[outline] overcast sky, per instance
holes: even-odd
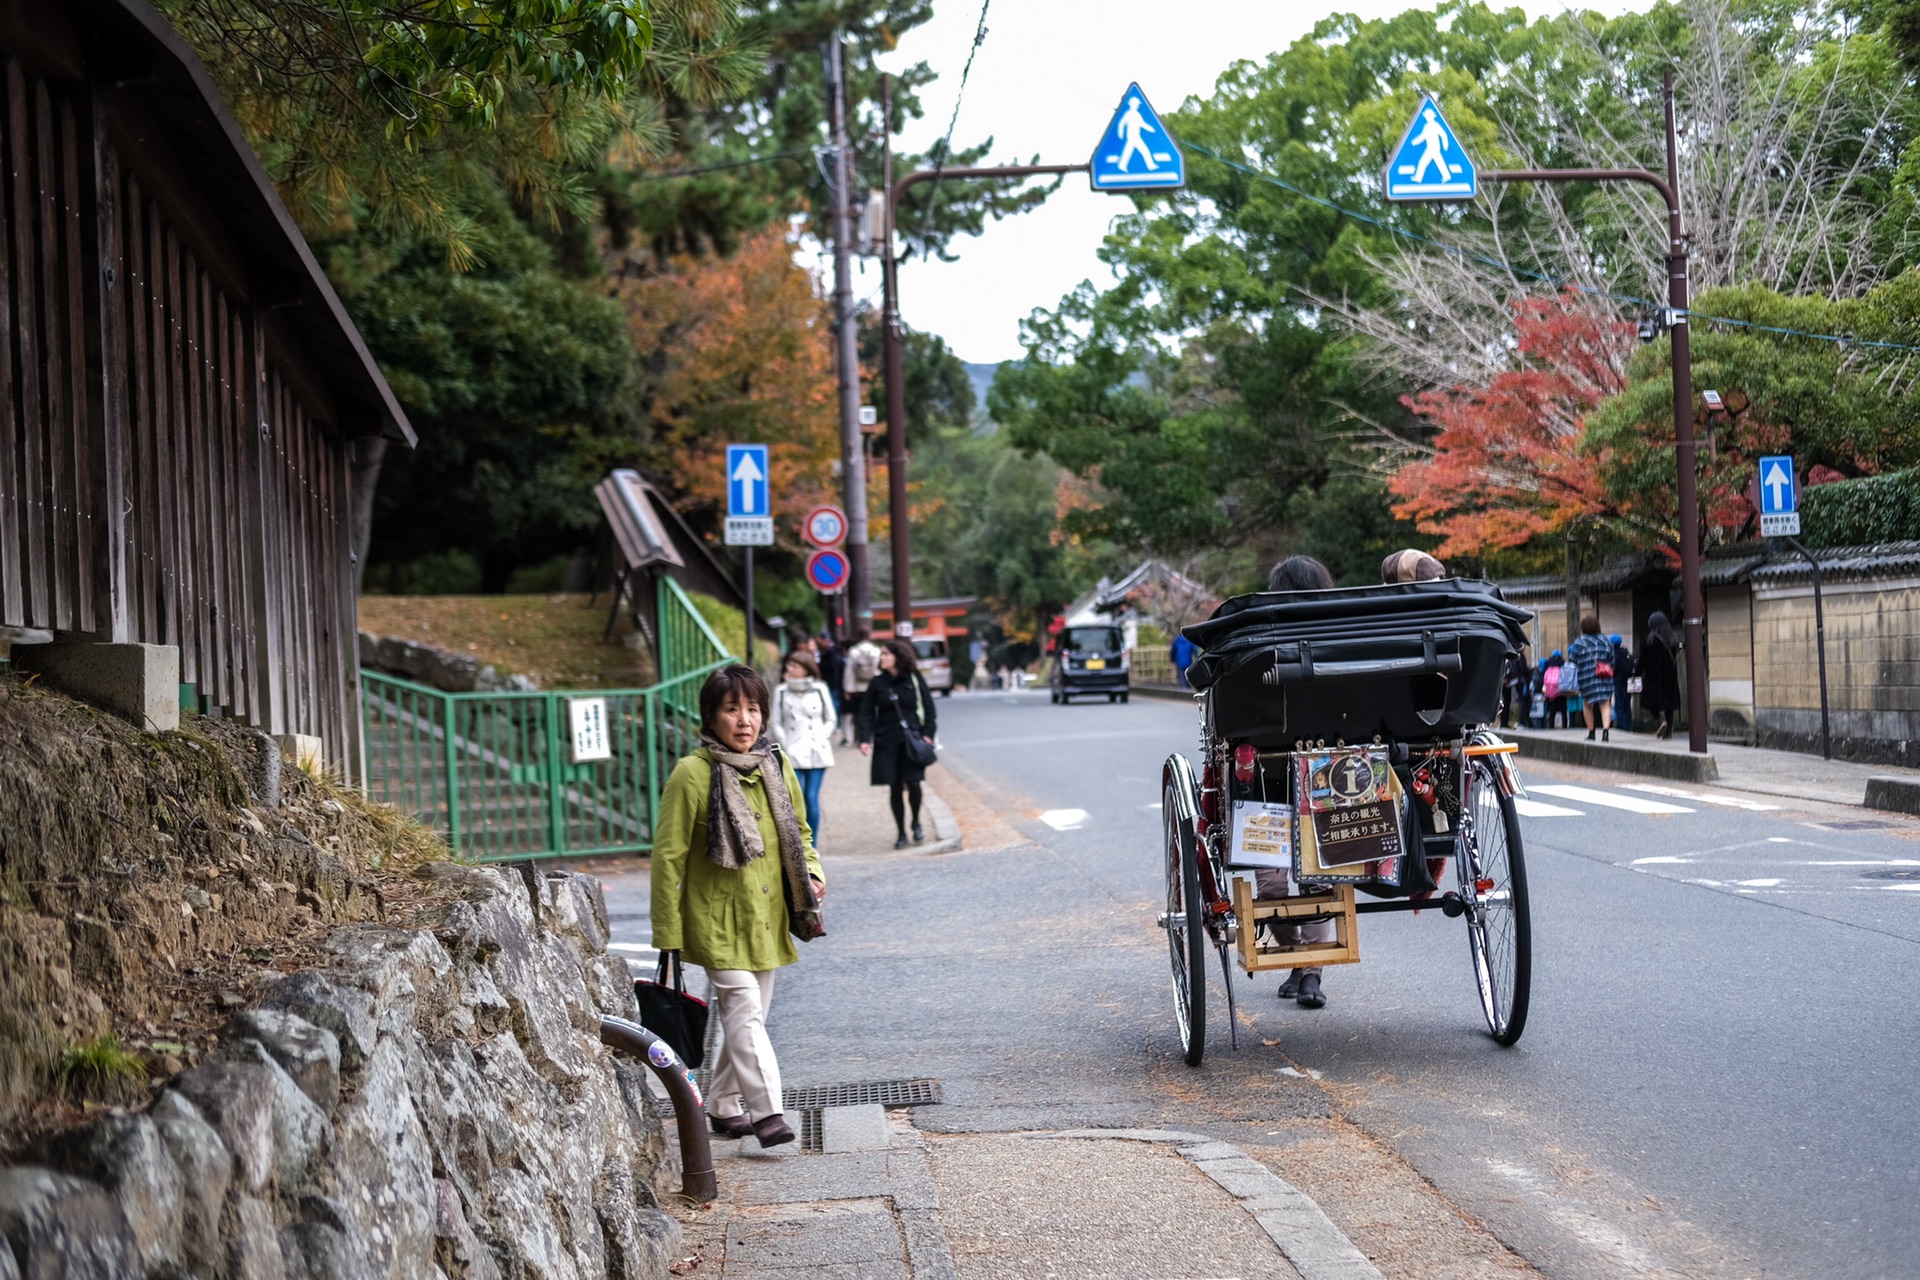
[[[1261,59],[1306,34],[1320,17],[1340,10],[1378,18],[1412,7],[1407,0],[1347,0],[1335,6],[1280,0],[997,0],[987,13],[988,34],[978,53],[960,110],[956,145],[994,138],[989,162],[1081,163],[1087,159],[1129,82],[1136,79],[1156,109],[1170,113],[1190,94],[1207,93],[1222,70],[1238,59]],[[901,271],[902,312],[909,326],[943,336],[964,361],[993,362],[1020,357],[1019,324],[1034,308],[1050,308],[1085,278],[1104,286],[1112,274],[1094,255],[1111,219],[1130,206],[1124,197],[1092,193],[1083,178],[1071,175],[1040,210],[990,225],[981,237],[956,240],[957,262],[912,260]],[[916,151],[929,147],[945,130],[980,12],[979,0],[938,0],[934,20],[908,34],[882,65],[899,68],[924,59],[940,78],[923,92],[924,118],[909,127],[904,145]],[[878,298],[879,270],[864,260],[855,296]],[[1594,0],[1583,6],[1609,13],[1644,7],[1644,0]],[[1560,0],[1521,0],[1534,15],[1564,8]]]

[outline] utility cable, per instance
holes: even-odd
[[[800,151],[787,151],[764,156],[749,157],[744,159],[684,169],[636,175],[638,181],[649,181],[694,176],[737,169],[765,163],[771,163],[783,160],[798,160],[806,158],[809,153]]]
[[[1583,294],[1660,310],[1692,321],[1733,326],[1777,335],[1799,337],[1854,346],[1911,352],[1920,351],[1920,346],[1809,331],[1702,313],[1688,309],[1669,308],[1656,301],[1583,284],[1574,280],[1562,280],[1425,236],[1301,188],[1285,180],[1219,154],[1201,144],[1169,137],[1176,145],[1307,200],[1397,236],[1473,262],[1561,288],[1571,288]]]
[[[974,59],[987,34],[986,20],[991,0],[983,0],[977,23],[976,30],[961,76],[947,130],[939,145],[939,151],[935,161],[935,175],[931,184],[922,221],[923,261],[928,252],[926,247],[931,218],[947,160],[951,154],[951,144]]]

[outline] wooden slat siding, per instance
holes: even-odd
[[[178,455],[176,496],[180,506],[183,583],[182,608],[187,618],[183,643],[183,664],[190,650],[196,674],[194,680],[201,693],[208,690],[214,675],[206,660],[206,605],[199,549],[205,537],[200,518],[204,486],[199,478],[201,464],[197,425],[201,418],[200,346],[197,330],[197,267],[190,248],[176,240],[177,302],[181,349],[175,366],[181,383],[179,402],[182,410],[175,425],[174,440]]]
[[[327,554],[322,563],[325,588],[325,617],[328,623],[327,708],[331,727],[328,758],[335,775],[344,781],[352,779],[353,741],[347,718],[358,706],[350,700],[351,670],[357,663],[357,641],[352,612],[346,607],[347,583],[351,582],[345,533],[347,510],[343,497],[351,444],[338,435],[325,442],[321,479],[326,523]]]
[[[87,228],[92,238],[87,294],[89,327],[95,354],[89,361],[88,395],[93,407],[89,419],[90,448],[85,451],[92,482],[89,488],[92,589],[88,597],[93,617],[90,629],[100,639],[117,644],[147,638],[134,617],[128,572],[130,531],[135,527],[129,508],[128,470],[131,387],[127,357],[129,342],[125,300],[129,295],[122,208],[123,186],[118,155],[103,135],[96,96],[88,109],[93,197]]]
[[[36,168],[40,201],[40,251],[43,312],[42,341],[46,364],[47,413],[42,429],[48,504],[42,515],[50,522],[46,571],[49,575],[52,625],[56,630],[75,630],[74,585],[75,540],[73,522],[77,501],[73,488],[72,454],[75,435],[70,429],[78,408],[73,400],[66,318],[71,302],[60,257],[64,221],[59,177],[63,168],[61,115],[44,81],[36,81],[35,93],[39,143]]]
[[[18,330],[12,244],[19,213],[12,207],[12,183],[0,181],[0,625],[21,626],[26,620],[21,563],[21,524],[24,508],[20,495],[20,456],[24,441],[13,373],[13,353]],[[19,122],[12,116],[7,95],[0,91],[0,176],[11,172],[19,142]]]
[[[157,364],[148,338],[153,318],[153,283],[148,272],[148,213],[145,195],[136,177],[128,175],[124,194],[126,278],[123,296],[129,332],[131,472],[128,489],[134,510],[128,524],[129,550],[129,581],[135,602],[134,615],[142,638],[149,643],[164,643],[160,591],[161,575],[156,553],[160,542],[156,503],[158,470],[154,413],[157,400],[154,379]]]
[[[98,421],[89,380],[89,320],[96,282],[89,278],[100,264],[90,262],[84,216],[90,203],[82,183],[92,181],[92,128],[64,93],[58,100],[61,139],[62,253],[66,269],[65,305],[69,414],[65,429],[72,502],[68,523],[72,544],[70,597],[75,629],[90,633],[95,630],[96,569],[94,555],[97,496],[94,487],[91,429]]]
[[[153,535],[145,546],[151,571],[150,586],[154,608],[154,642],[179,646],[175,536],[171,483],[172,471],[171,420],[172,372],[168,332],[166,246],[163,224],[152,198],[146,198],[141,205],[147,284],[145,304],[149,349],[145,380],[151,393],[151,471],[144,484],[153,521]]]
[[[230,714],[241,714],[234,650],[233,594],[231,578],[232,548],[228,530],[230,509],[231,401],[226,358],[228,320],[226,298],[209,278],[207,282],[209,413],[206,424],[206,436],[209,447],[209,511],[212,536],[207,550],[217,589],[214,596],[219,664],[225,679],[221,692],[221,705]]]
[[[192,618],[183,484],[184,472],[184,346],[180,306],[179,269],[182,254],[172,227],[165,225],[156,206],[149,235],[160,244],[155,256],[157,311],[164,325],[156,328],[156,345],[163,348],[155,362],[161,412],[158,416],[157,444],[160,466],[161,553],[165,556],[164,581],[167,643],[179,646],[182,682],[198,682],[198,667],[191,640]]]
[[[247,520],[244,479],[249,455],[245,409],[245,351],[241,315],[237,307],[227,307],[223,359],[228,424],[226,492],[228,496],[226,518],[228,557],[229,611],[236,678],[235,713],[257,725],[256,674],[251,645],[250,539],[246,536]]]
[[[214,415],[210,376],[209,300],[210,284],[195,255],[188,254],[192,269],[187,281],[190,295],[189,327],[192,343],[191,383],[192,405],[185,434],[193,451],[191,477],[195,530],[194,548],[196,612],[203,688],[213,706],[225,705],[227,673],[220,661],[218,583],[209,552],[214,534],[211,435],[209,424]]]
[[[311,571],[314,540],[314,522],[306,478],[311,450],[311,425],[302,409],[297,404],[293,416],[297,427],[289,451],[289,502],[296,516],[297,541],[294,549],[295,617],[299,635],[297,671],[301,674],[299,716],[300,732],[312,734],[316,708],[313,680],[317,652]]]
[[[284,684],[277,629],[277,577],[274,571],[274,510],[269,483],[273,416],[265,362],[264,329],[257,309],[249,309],[244,322],[244,380],[243,417],[248,445],[243,472],[247,520],[245,539],[250,549],[248,584],[250,653],[256,682],[256,725],[272,735],[287,733],[282,696]]]
[[[35,366],[40,380],[33,418],[27,419],[27,576],[33,580],[33,608],[29,608],[29,624],[36,626],[72,626],[62,621],[54,571],[59,549],[54,532],[54,508],[58,502],[48,455],[48,422],[57,422],[62,417],[60,344],[52,339],[60,310],[53,279],[52,249],[48,248],[48,228],[55,225],[52,195],[52,110],[44,84],[34,80],[29,95],[33,101],[33,165],[27,169],[27,194],[34,212],[26,245],[37,288],[32,327],[35,338]]]
[[[48,413],[49,376],[45,361],[45,326],[40,300],[45,285],[44,261],[40,251],[41,231],[45,224],[40,208],[39,175],[45,172],[44,157],[51,148],[43,139],[46,113],[33,110],[40,102],[15,63],[10,66],[10,93],[15,105],[14,117],[21,121],[21,148],[15,172],[18,217],[16,247],[23,304],[21,312],[21,367],[23,378],[23,495],[26,519],[26,567],[29,625],[47,627],[53,620],[49,566],[51,532],[44,445]]]

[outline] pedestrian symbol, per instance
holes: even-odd
[[[1184,158],[1136,82],[1129,86],[1088,165],[1094,190],[1113,191],[1184,187]]]
[[[1470,199],[1477,194],[1477,172],[1431,97],[1424,97],[1383,174],[1383,192],[1388,200],[1405,201]]]

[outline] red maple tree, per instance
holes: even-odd
[[[1598,311],[1571,288],[1557,296],[1525,299],[1514,305],[1514,336],[1519,363],[1482,386],[1460,385],[1429,390],[1402,400],[1413,412],[1436,425],[1432,455],[1404,466],[1390,481],[1397,514],[1445,541],[1435,551],[1441,558],[1517,547],[1561,529],[1578,516],[1613,514],[1613,507],[1599,474],[1599,459],[1579,452],[1582,424],[1591,409],[1626,386],[1625,363],[1632,348],[1633,326]]]

